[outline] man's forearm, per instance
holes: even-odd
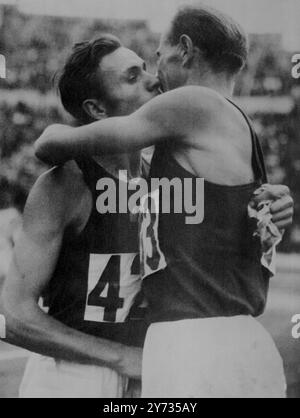
[[[119,117],[117,118],[112,118],[99,122],[95,122],[89,125],[73,128],[61,125],[48,128],[40,139],[35,143],[35,153],[38,158],[49,163],[59,164],[72,159],[77,159],[83,156],[92,156],[105,154],[124,153],[129,152],[135,149],[142,149],[144,145],[135,139],[139,130],[138,126],[129,123],[129,118],[125,117]]]
[[[57,164],[63,163],[66,161],[79,158],[83,156],[93,156],[105,154],[126,153],[134,152],[155,144],[159,141],[167,140],[167,129],[163,129],[162,125],[153,122],[137,113],[130,116],[110,118],[77,128],[73,128],[62,125],[54,125],[48,128],[38,140],[35,144],[35,153],[38,158],[45,162]]]
[[[81,333],[66,326],[45,314],[40,308],[32,303],[24,304],[20,307],[12,309],[4,302],[3,304],[3,312],[6,318],[7,330],[7,342],[42,355],[76,363],[109,367],[118,371],[122,362],[122,345]]]

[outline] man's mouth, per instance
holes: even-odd
[[[158,88],[158,94],[163,94],[165,91],[162,81],[160,81]]]
[[[163,94],[163,90],[161,86],[159,87],[155,90],[154,95],[155,97],[159,95]]]
[[[164,79],[163,77],[161,73],[160,75],[159,71],[157,75],[159,82],[159,88],[160,94],[165,93],[166,91],[164,84],[166,83],[164,83]]]

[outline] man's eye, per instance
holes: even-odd
[[[129,82],[135,82],[137,80],[138,76],[136,75],[131,75],[129,78]]]

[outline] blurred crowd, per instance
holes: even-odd
[[[52,80],[73,43],[95,37],[102,32],[111,32],[118,35],[126,46],[133,49],[147,61],[150,69],[155,70],[155,51],[159,36],[151,32],[146,22],[115,22],[30,16],[21,15],[15,8],[8,6],[0,6],[0,53],[5,53],[7,64],[7,79],[0,82],[0,209],[12,207],[22,210],[29,190],[38,175],[46,168],[34,158],[32,147],[33,142],[47,125],[65,120],[65,115],[54,97]],[[283,250],[290,251],[299,249],[300,243],[300,102],[299,95],[292,93],[298,91],[297,82],[291,78],[291,56],[282,49],[280,36],[256,35],[251,37],[251,47],[249,64],[241,76],[236,91],[237,96],[259,96],[278,97],[287,96],[292,98],[292,110],[273,113],[267,107],[253,114],[264,147],[271,183],[285,183],[291,187],[296,201],[296,217],[294,229],[286,237]]]
[[[0,154],[1,159],[0,170],[0,208],[13,206],[22,211],[28,193],[38,175],[45,171],[45,168],[40,162],[34,158],[32,143],[39,135],[47,125],[62,121],[61,115],[56,107],[45,108],[41,107],[36,108],[27,103],[20,101],[14,104],[3,101],[0,105],[0,121],[1,131]]]

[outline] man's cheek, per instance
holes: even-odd
[[[139,96],[134,96],[136,97],[128,97],[127,100],[123,100],[122,103],[121,108],[121,112],[123,116],[129,115],[133,113],[141,107],[144,103]]]
[[[152,98],[150,93],[143,87],[139,86],[137,86],[133,94],[132,93],[128,99],[128,104],[132,112],[136,111],[137,110],[145,104]]]
[[[114,101],[118,110],[118,116],[125,116],[130,114],[135,111],[137,97],[134,91],[133,93],[131,88],[124,87],[126,88],[121,88],[118,92],[118,94],[114,97]]]

